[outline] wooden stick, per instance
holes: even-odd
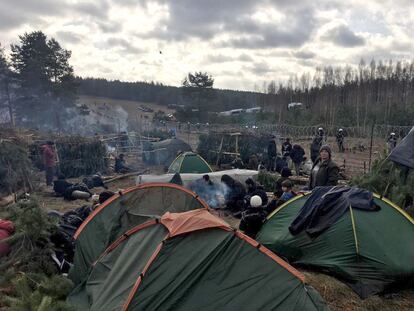
[[[221,141],[220,146],[218,152],[216,164],[216,166],[218,166],[220,158],[223,145],[224,136],[223,135]]]
[[[149,171],[148,169],[143,170],[145,171],[138,172],[134,172],[123,174],[107,180],[105,181],[104,182],[105,185],[109,183],[111,183],[117,180],[118,180],[132,176],[137,175],[143,174]]]

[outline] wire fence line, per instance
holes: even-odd
[[[358,127],[324,126],[324,124],[307,126],[298,126],[286,124],[260,124],[252,126],[232,124],[193,124],[173,122],[169,122],[160,127],[153,123],[154,128],[159,130],[164,128],[166,130],[174,129],[180,132],[185,132],[206,133],[210,132],[233,133],[237,132],[244,133],[249,133],[263,135],[276,135],[281,137],[302,138],[311,138],[315,136],[319,127],[323,128],[327,136],[335,136],[338,130],[342,128],[346,136],[350,138],[369,138],[373,130],[373,138],[386,139],[393,131],[398,138],[402,138],[408,134],[412,127],[412,126],[389,125],[375,124],[374,126]]]

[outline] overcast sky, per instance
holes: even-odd
[[[18,35],[35,30],[42,30],[47,36],[56,38],[63,47],[72,51],[71,63],[77,75],[134,81],[156,81],[179,86],[187,72],[208,71],[215,79],[215,87],[234,89],[251,90],[269,80],[283,81],[294,73],[313,72],[316,66],[330,64],[335,65],[358,64],[362,57],[368,62],[373,59],[413,60],[414,56],[414,0],[340,0],[321,1],[315,0],[167,0],[0,0],[0,43],[8,49],[11,43],[18,43]]]

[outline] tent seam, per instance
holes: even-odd
[[[353,212],[351,204],[349,207],[350,211],[351,219],[352,226],[354,239],[355,245],[357,256],[359,256],[359,248],[358,241],[357,237],[356,230],[355,222]]]
[[[164,245],[166,240],[169,239],[170,235],[169,232],[164,239],[160,242],[155,250],[144,267],[144,268],[138,277],[127,298],[123,306],[122,311],[126,311],[132,301],[142,282],[142,280],[148,270],[153,263],[154,262],[161,251]]]

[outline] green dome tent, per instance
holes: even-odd
[[[199,155],[195,153],[191,152],[184,152],[177,157],[171,164],[168,169],[168,173],[211,173],[212,170],[208,163]]]
[[[151,219],[159,218],[166,212],[183,212],[196,209],[207,209],[208,205],[200,198],[196,194],[185,188],[174,184],[164,183],[147,183],[127,189],[118,193],[96,208],[82,224],[74,235],[75,240],[75,248],[74,265],[69,273],[69,278],[76,284],[80,283],[85,276],[91,265],[106,248],[126,231]]]
[[[303,276],[292,267],[264,247],[240,232],[232,229],[229,225],[206,210],[199,209],[181,213],[167,213],[158,220],[151,220],[127,231],[103,251],[87,275],[87,280],[75,289],[68,298],[70,303],[81,310],[273,310],[310,311],[328,310],[323,300],[313,288],[305,284]]]
[[[376,212],[367,212],[349,206],[349,210],[330,227],[317,237],[311,238],[304,230],[295,236],[289,231],[289,227],[307,200],[307,195],[300,195],[282,205],[270,215],[257,236],[258,241],[294,265],[307,267],[327,272],[336,276],[349,285],[360,297],[365,298],[373,294],[404,286],[411,285],[414,279],[414,220],[402,210],[391,202],[374,194],[374,203],[381,208]]]

